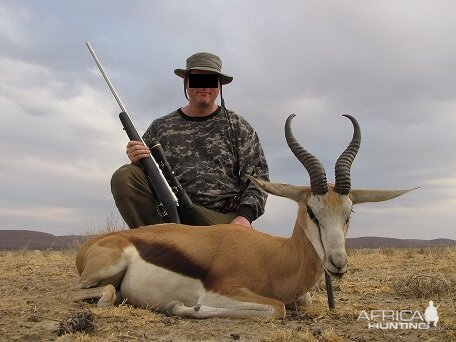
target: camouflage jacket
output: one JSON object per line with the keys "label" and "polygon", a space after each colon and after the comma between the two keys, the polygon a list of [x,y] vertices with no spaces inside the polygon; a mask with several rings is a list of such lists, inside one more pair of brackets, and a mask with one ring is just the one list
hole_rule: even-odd
{"label": "camouflage jacket", "polygon": [[167,159],[177,178],[191,199],[209,209],[220,211],[227,199],[236,195],[240,196],[240,204],[237,209],[238,215],[246,217],[251,222],[263,214],[267,196],[248,179],[247,174],[260,179],[268,180],[268,166],[256,132],[245,119],[231,111],[225,111],[220,107],[209,116],[198,118],[187,116],[179,109],[154,121],[148,128],[143,137],[146,144],[150,147],[157,141],[161,143]]}

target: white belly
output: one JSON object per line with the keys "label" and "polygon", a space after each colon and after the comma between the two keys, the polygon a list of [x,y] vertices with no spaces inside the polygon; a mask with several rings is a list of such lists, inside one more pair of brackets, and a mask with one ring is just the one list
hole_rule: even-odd
{"label": "white belly", "polygon": [[192,306],[196,305],[201,294],[204,293],[204,287],[200,280],[184,276],[161,267],[145,262],[139,255],[135,248],[131,247],[127,251],[129,262],[120,288],[122,298],[127,300],[127,303],[137,306],[146,307],[157,310],[163,309],[169,302],[174,301],[182,302],[187,306]]}

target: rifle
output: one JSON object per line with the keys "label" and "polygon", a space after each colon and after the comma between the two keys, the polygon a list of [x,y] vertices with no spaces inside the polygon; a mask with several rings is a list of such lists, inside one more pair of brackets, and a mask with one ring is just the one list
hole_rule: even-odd
{"label": "rifle", "polygon": [[[159,204],[157,208],[158,214],[170,222],[180,223],[178,208],[185,212],[191,209],[193,204],[175,176],[165,156],[161,144],[156,142],[151,149],[152,154],[148,157],[140,160],[142,166],[157,197]],[[93,58],[110,89],[122,112],[119,114],[119,118],[130,140],[139,141],[145,144],[130,118],[124,106],[102,66],[99,60],[89,42],[85,42]]]}

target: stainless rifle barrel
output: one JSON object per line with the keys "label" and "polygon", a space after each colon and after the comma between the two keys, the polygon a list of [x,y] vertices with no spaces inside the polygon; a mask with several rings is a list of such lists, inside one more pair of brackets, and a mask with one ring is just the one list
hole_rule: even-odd
{"label": "stainless rifle barrel", "polygon": [[91,54],[101,73],[108,85],[113,95],[120,107],[123,112],[126,112],[126,110],[115,89],[104,70],[99,60],[91,46],[89,42],[85,42]]}

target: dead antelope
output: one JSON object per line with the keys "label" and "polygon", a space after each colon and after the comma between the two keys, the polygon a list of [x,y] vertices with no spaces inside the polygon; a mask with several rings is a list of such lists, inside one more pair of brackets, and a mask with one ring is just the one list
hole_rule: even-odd
{"label": "dead antelope", "polygon": [[354,133],[350,144],[337,160],[335,167],[335,185],[327,183],[325,171],[319,160],[299,145],[291,131],[292,114],[286,121],[285,134],[289,147],[310,175],[310,187],[266,182],[251,178],[254,183],[266,192],[291,199],[298,203],[298,213],[293,233],[290,238],[275,237],[256,230],[232,224],[198,227],[175,224],[165,224],[112,233],[92,238],[81,247],[76,257],[76,263],[80,277],[74,299],[100,298],[97,305],[104,306],[122,300],[136,306],[145,307],[175,315],[199,318],[216,317],[261,318],[280,318],[285,316],[285,305],[304,299],[308,291],[314,287],[325,270],[333,277],[340,277],[347,272],[347,257],[345,249],[345,240],[353,205],[358,203],[384,201],[401,195],[411,190],[365,190],[351,189],[350,168],[359,148],[361,137],[359,125],[353,117],[346,115],[353,123]]}

